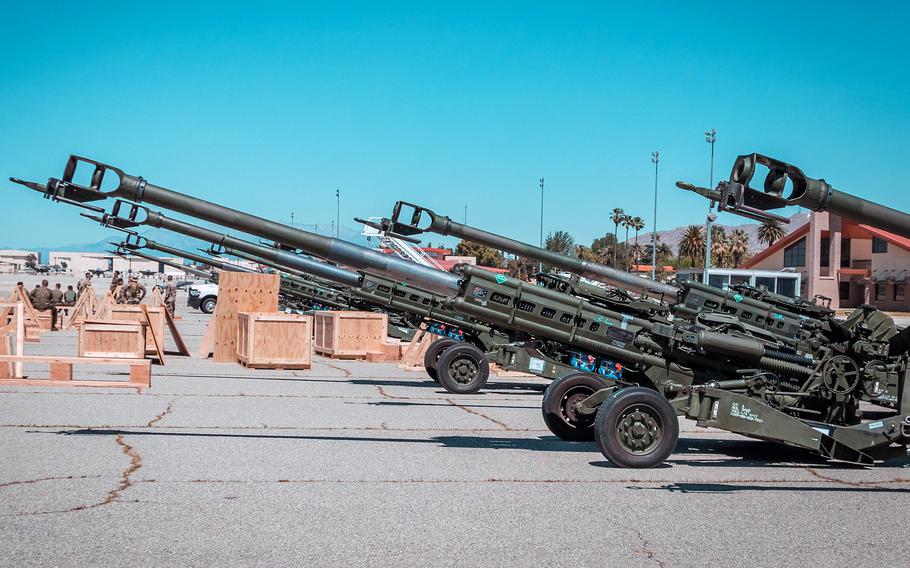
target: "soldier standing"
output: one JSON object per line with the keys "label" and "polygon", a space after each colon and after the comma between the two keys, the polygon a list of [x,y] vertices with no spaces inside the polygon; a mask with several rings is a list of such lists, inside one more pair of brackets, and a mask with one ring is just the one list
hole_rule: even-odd
{"label": "soldier standing", "polygon": [[120,272],[118,271],[114,271],[110,288],[110,293],[116,293],[118,287],[123,286],[124,282]]}
{"label": "soldier standing", "polygon": [[117,302],[123,304],[131,304],[135,305],[140,304],[146,293],[146,289],[138,280],[135,276],[130,276],[128,285],[122,288],[117,298]]}
{"label": "soldier standing", "polygon": [[92,284],[92,272],[85,272],[85,278],[77,283],[77,291],[80,296],[85,288],[91,288]]}
{"label": "soldier standing", "polygon": [[165,306],[173,318],[175,314],[176,298],[177,292],[175,284],[174,284],[172,275],[168,275],[166,279],[166,283],[164,295]]}
{"label": "soldier standing", "polygon": [[39,311],[51,311],[51,330],[56,330],[57,314],[57,309],[51,291],[48,287],[48,281],[43,279],[41,286],[35,289],[29,294],[29,298],[34,308]]}

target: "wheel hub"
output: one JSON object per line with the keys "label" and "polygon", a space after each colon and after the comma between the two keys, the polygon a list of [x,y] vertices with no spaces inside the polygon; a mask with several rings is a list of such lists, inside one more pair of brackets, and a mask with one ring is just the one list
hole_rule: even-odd
{"label": "wheel hub", "polygon": [[655,409],[645,405],[634,405],[621,414],[617,422],[617,432],[620,443],[625,450],[631,453],[646,453],[652,450],[659,442],[662,436],[662,426],[659,415]]}
{"label": "wheel hub", "polygon": [[577,406],[586,399],[594,392],[590,388],[576,387],[570,389],[563,395],[560,408],[562,419],[568,424],[572,426],[587,425],[593,422],[593,416],[586,416],[578,413]]}
{"label": "wheel hub", "polygon": [[463,384],[470,383],[476,376],[478,372],[478,367],[474,361],[466,358],[459,358],[450,365],[450,376],[457,382]]}

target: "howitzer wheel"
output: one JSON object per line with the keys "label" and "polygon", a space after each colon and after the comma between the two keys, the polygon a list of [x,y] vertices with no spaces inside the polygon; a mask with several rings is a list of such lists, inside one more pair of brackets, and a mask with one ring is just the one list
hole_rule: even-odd
{"label": "howitzer wheel", "polygon": [[655,391],[644,387],[622,388],[605,401],[598,409],[595,421],[595,438],[603,455],[618,467],[631,468],[649,468],[663,463],[674,450],[679,434],[679,426],[675,411],[665,398]]}
{"label": "howitzer wheel", "polygon": [[606,387],[605,382],[585,373],[574,373],[560,378],[551,383],[546,389],[542,402],[542,410],[543,418],[549,430],[555,435],[561,439],[569,441],[589,441],[594,439],[594,416],[579,414],[576,410],[576,406],[595,392]]}
{"label": "howitzer wheel", "polygon": [[472,394],[483,388],[489,376],[489,364],[484,353],[476,347],[470,344],[462,344],[449,347],[443,351],[436,364],[436,371],[439,383],[450,393],[459,394]]}
{"label": "howitzer wheel", "polygon": [[860,382],[860,371],[856,362],[850,357],[843,355],[838,355],[826,361],[823,367],[821,376],[823,385],[831,392],[837,394],[846,394],[852,392]]}
{"label": "howitzer wheel", "polygon": [[439,381],[436,370],[438,360],[444,350],[461,342],[451,339],[442,339],[434,342],[429,346],[425,352],[424,359],[424,366],[428,376],[438,383]]}

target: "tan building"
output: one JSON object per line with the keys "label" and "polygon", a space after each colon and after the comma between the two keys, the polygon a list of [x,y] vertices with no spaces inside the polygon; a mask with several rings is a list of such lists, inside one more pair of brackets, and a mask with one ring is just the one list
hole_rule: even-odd
{"label": "tan building", "polygon": [[812,212],[808,223],[798,228],[776,243],[748,260],[741,268],[773,270],[789,268],[802,273],[801,296],[810,299],[819,296],[829,297],[833,308],[852,308],[867,303],[883,310],[910,311],[910,298],[906,293],[907,282],[910,277],[910,240],[900,236],[826,212]]}
{"label": "tan building", "polygon": [[0,249],[0,272],[7,272],[11,273],[25,268],[28,255],[35,255],[36,262],[40,262],[40,257],[37,253],[33,251],[6,249]]}
{"label": "tan building", "polygon": [[[100,270],[105,272],[115,270],[125,274],[129,272],[162,272],[166,274],[182,275],[183,273],[169,266],[163,266],[159,263],[136,257],[124,258],[105,253],[56,251],[49,253],[49,264],[61,265],[65,262],[68,270],[75,274],[80,274],[91,271]],[[176,259],[169,257],[165,259],[181,263],[183,259]]]}

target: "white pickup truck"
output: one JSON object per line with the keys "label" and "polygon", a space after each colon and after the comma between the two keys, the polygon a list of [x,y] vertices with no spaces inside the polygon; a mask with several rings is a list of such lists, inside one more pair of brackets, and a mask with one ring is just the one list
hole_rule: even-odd
{"label": "white pickup truck", "polygon": [[188,288],[188,306],[194,308],[201,310],[203,313],[210,314],[214,312],[217,301],[218,285],[213,283],[203,283],[199,284],[194,284]]}

